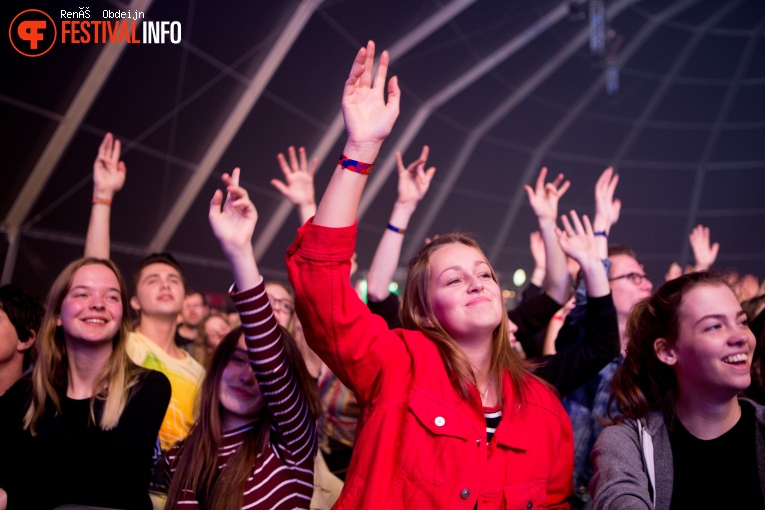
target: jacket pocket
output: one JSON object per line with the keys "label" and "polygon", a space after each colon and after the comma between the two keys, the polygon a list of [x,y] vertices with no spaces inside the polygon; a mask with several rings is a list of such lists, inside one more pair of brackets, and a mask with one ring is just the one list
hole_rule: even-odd
{"label": "jacket pocket", "polygon": [[547,507],[547,495],[545,482],[541,481],[528,484],[522,484],[507,486],[504,489],[504,508],[508,510],[535,510],[542,509]]}
{"label": "jacket pocket", "polygon": [[414,391],[410,397],[401,439],[401,467],[410,482],[423,482],[429,484],[442,485],[451,480],[459,479],[459,472],[470,464],[470,459],[466,457],[466,447],[472,429],[457,409]]}

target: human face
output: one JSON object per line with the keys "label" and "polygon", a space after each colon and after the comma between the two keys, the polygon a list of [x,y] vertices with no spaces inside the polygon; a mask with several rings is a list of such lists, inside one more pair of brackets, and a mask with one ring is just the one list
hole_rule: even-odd
{"label": "human face", "polygon": [[16,357],[21,364],[23,360],[23,353],[21,348],[22,344],[18,336],[16,329],[8,317],[4,310],[0,307],[0,367],[5,366],[6,363]]}
{"label": "human face", "polygon": [[131,302],[132,306],[144,316],[170,315],[174,320],[183,309],[184,291],[183,281],[178,271],[173,267],[167,264],[159,262],[145,266],[141,272],[136,289],[136,294]]}
{"label": "human face", "polygon": [[207,340],[208,347],[212,350],[214,350],[222,340],[232,329],[222,318],[214,314],[207,319],[204,325],[204,330]]}
{"label": "human face", "polygon": [[269,298],[273,311],[278,323],[286,329],[294,312],[294,304],[288,291],[280,285],[276,284],[268,284],[266,287],[266,292]]}
{"label": "human face", "polygon": [[182,313],[182,319],[184,324],[190,327],[194,328],[198,327],[201,322],[207,314],[207,308],[204,304],[203,298],[199,293],[194,293],[184,298]]}
{"label": "human face", "polygon": [[498,284],[494,279],[491,268],[482,253],[475,248],[459,243],[452,243],[439,248],[430,255],[430,272],[429,293],[434,315],[446,332],[458,343],[472,343],[476,341],[491,340],[492,334],[503,318],[501,291]]}
{"label": "human face", "polygon": [[74,342],[92,344],[111,342],[120,328],[123,315],[123,305],[117,276],[106,266],[99,264],[89,264],[79,268],[74,274],[68,291],[61,305],[57,325],[63,327],[64,335],[68,347]]}
{"label": "human face", "polygon": [[644,277],[641,282],[636,284],[629,278],[618,278],[633,273],[643,275],[644,271],[643,266],[637,262],[636,258],[623,254],[611,256],[611,267],[609,277],[612,296],[617,313],[620,317],[624,318],[628,317],[635,304],[641,300],[650,296],[653,287],[651,281]]}
{"label": "human face", "polygon": [[669,357],[663,361],[673,366],[677,377],[680,398],[698,398],[713,399],[717,397],[724,402],[735,397],[749,386],[751,381],[750,373],[752,358],[756,344],[754,336],[748,326],[747,319],[733,292],[725,285],[700,285],[690,290],[683,296],[678,311],[678,337],[674,346],[668,347]]}
{"label": "human face", "polygon": [[219,395],[221,407],[221,417],[224,430],[230,430],[247,424],[253,421],[264,408],[265,404],[257,381],[249,362],[244,339],[242,335],[232,356],[229,360],[222,374],[219,390]]}

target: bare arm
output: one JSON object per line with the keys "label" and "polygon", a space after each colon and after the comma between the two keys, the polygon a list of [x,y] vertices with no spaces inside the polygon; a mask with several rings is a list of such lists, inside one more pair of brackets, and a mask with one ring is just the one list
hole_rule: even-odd
{"label": "bare arm", "polygon": [[546,261],[546,274],[544,284],[545,292],[560,305],[566,302],[570,294],[569,276],[566,267],[565,255],[561,249],[556,237],[556,222],[559,200],[565,193],[570,185],[569,181],[563,181],[563,174],[559,174],[553,182],[545,183],[547,168],[541,169],[534,188],[528,185],[524,186],[528,196],[530,204],[539,221],[539,232],[544,242]]}
{"label": "bare arm", "polygon": [[384,232],[373,258],[367,278],[368,285],[367,290],[370,300],[379,302],[385,300],[389,294],[389,286],[399,261],[405,232],[408,227],[409,221],[419,202],[426,194],[435,171],[435,167],[430,167],[426,172],[425,167],[430,149],[425,145],[418,160],[405,167],[400,152],[397,152],[398,173],[399,177],[398,188],[398,197],[390,217],[389,224],[398,230],[397,232],[388,227]]}
{"label": "bare arm", "polygon": [[[356,56],[349,76],[345,84],[342,101],[342,109],[348,137],[343,153],[347,159],[369,164],[374,163],[383,142],[391,131],[399,112],[400,91],[396,77],[391,78],[388,83],[388,102],[384,99],[386,77],[389,63],[389,56],[386,50],[382,53],[374,83],[372,83],[372,71],[375,47],[373,42],[369,41],[366,48],[361,48]],[[351,225],[356,221],[359,202],[367,179],[367,175],[343,169],[339,164],[334,172],[327,189],[319,205],[314,221],[316,225],[332,227],[343,227]]]}
{"label": "bare arm", "polygon": [[609,166],[601,175],[596,183],[595,190],[595,214],[592,225],[594,232],[599,233],[596,237],[596,244],[599,256],[604,259],[608,257],[608,242],[607,238],[613,225],[618,221],[622,204],[619,199],[614,199],[614,195],[616,187],[619,181],[619,175],[615,174],[613,168]]}
{"label": "bare arm", "polygon": [[530,248],[535,265],[532,275],[529,280],[530,282],[538,287],[542,287],[544,283],[546,275],[546,260],[545,245],[543,240],[539,231],[535,231],[530,234]]}
{"label": "bare arm", "polygon": [[84,256],[89,257],[94,257],[106,259],[110,258],[110,227],[111,205],[114,195],[124,186],[126,175],[126,166],[120,159],[121,145],[119,141],[114,139],[112,133],[107,133],[100,146],[93,168],[93,175],[94,187],[92,208],[86,238]]}
{"label": "bare arm", "polygon": [[310,167],[308,166],[305,148],[300,146],[299,153],[299,160],[294,147],[290,146],[288,150],[289,163],[283,154],[279,153],[277,158],[286,182],[283,182],[273,178],[270,183],[277,188],[286,198],[298,208],[302,225],[316,213],[314,178],[318,162],[316,158],[312,158]]}

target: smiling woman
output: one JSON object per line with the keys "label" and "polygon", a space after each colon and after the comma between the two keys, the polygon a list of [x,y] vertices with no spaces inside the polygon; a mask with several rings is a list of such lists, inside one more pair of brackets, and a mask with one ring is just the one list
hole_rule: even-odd
{"label": "smiling woman", "polygon": [[[25,433],[18,439],[26,444],[18,461],[22,475],[8,487],[8,508],[51,508],[63,504],[79,504],[105,507],[151,509],[148,488],[153,452],[159,428],[170,398],[170,383],[161,373],[138,367],[129,360],[125,348],[129,327],[125,284],[116,266],[108,260],[85,258],[70,263],[56,279],[50,291],[38,341],[39,358],[33,373],[33,396],[24,421]],[[47,488],[39,491],[40,483]]]}
{"label": "smiling woman", "polygon": [[636,305],[629,319],[626,333],[629,340],[625,362],[613,378],[613,390],[618,410],[623,416],[601,433],[591,454],[595,470],[590,486],[595,508],[649,508],[664,509],[687,508],[765,508],[765,408],[737,396],[750,385],[750,370],[756,342],[736,297],[724,279],[706,272],[696,272],[668,281],[655,294]]}

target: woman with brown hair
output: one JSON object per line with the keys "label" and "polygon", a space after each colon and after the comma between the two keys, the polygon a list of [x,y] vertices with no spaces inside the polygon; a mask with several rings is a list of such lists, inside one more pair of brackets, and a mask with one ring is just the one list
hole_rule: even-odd
{"label": "woman with brown hair", "polygon": [[342,107],[349,139],[314,218],[304,225],[288,253],[289,276],[297,297],[297,309],[309,345],[346,386],[355,393],[363,412],[344,489],[334,508],[564,508],[572,489],[573,439],[571,425],[556,395],[530,373],[510,346],[507,316],[495,273],[474,240],[461,234],[442,236],[423,249],[410,265],[402,307],[403,329],[390,330],[383,319],[372,314],[350,285],[349,276],[355,243],[357,206],[374,159],[397,118],[400,92],[396,77],[389,80],[387,104],[383,96],[389,56],[383,51],[373,85],[374,44],[370,41],[357,55],[344,90]]}
{"label": "woman with brown hair", "polygon": [[128,301],[124,281],[115,265],[111,261],[84,257],[69,264],[58,276],[48,295],[47,307],[37,341],[38,359],[33,372],[32,400],[24,419],[24,427],[29,433],[19,472],[24,474],[20,484],[9,492],[9,508],[51,508],[68,503],[103,507],[151,509],[148,488],[153,454],[158,432],[170,398],[170,383],[163,374],[138,367],[128,359],[125,346],[129,331]]}
{"label": "woman with brown hair", "polygon": [[738,396],[751,383],[750,370],[755,347],[754,336],[748,326],[746,315],[726,281],[709,272],[695,272],[668,281],[653,295],[634,306],[625,331],[629,340],[624,363],[615,373],[612,386],[617,409],[621,416],[601,433],[592,451],[594,474],[590,486],[595,508],[679,509],[684,508],[765,508],[765,408]]}
{"label": "woman with brown hair", "polygon": [[313,468],[317,445],[315,421],[320,411],[316,390],[294,341],[277,322],[253,255],[251,240],[258,215],[245,190],[239,186],[239,168],[231,175],[223,174],[228,194],[224,204],[222,192],[217,191],[211,203],[210,223],[231,265],[236,283],[230,294],[242,318],[242,326],[229,333],[215,350],[202,388],[197,421],[186,439],[167,452],[165,469],[169,484],[167,508],[231,510],[245,507],[269,509],[308,508],[313,490]]}

